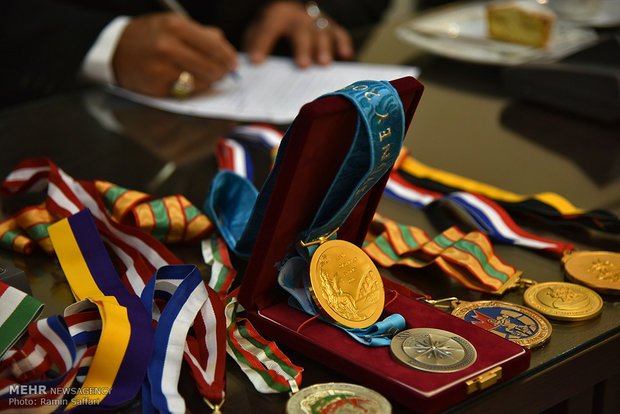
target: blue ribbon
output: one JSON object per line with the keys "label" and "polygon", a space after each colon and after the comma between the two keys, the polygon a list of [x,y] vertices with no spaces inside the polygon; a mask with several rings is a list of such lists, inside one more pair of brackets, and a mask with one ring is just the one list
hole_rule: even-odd
{"label": "blue ribbon", "polygon": [[361,81],[328,95],[340,95],[350,100],[358,111],[356,132],[351,147],[309,228],[301,238],[306,242],[313,241],[341,226],[355,206],[366,193],[389,169],[395,162],[400,152],[405,129],[402,103],[395,89],[386,81],[373,82]]}

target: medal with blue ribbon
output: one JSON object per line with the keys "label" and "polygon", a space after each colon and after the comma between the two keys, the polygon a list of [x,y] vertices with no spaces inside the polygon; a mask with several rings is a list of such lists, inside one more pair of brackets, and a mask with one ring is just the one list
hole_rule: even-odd
{"label": "medal with blue ribbon", "polygon": [[[282,268],[279,277],[280,284],[295,298],[298,306],[311,315],[321,314],[323,318],[345,329],[360,342],[370,345],[369,341],[361,339],[369,328],[378,321],[383,311],[385,300],[382,278],[372,260],[357,246],[347,241],[336,239],[337,230],[343,224],[354,207],[367,192],[391,167],[398,157],[404,135],[404,112],[398,94],[388,82],[361,81],[333,93],[349,99],[358,111],[356,132],[348,152],[309,227],[301,234],[297,249],[299,256],[288,260]],[[390,322],[382,321],[381,329],[389,329]],[[376,333],[379,328],[370,330]]]}
{"label": "medal with blue ribbon", "polygon": [[[298,255],[284,262],[279,279],[282,286],[292,294],[296,305],[312,315],[322,314],[327,320],[346,328],[367,329],[377,321],[383,311],[384,292],[381,278],[377,269],[365,253],[356,245],[339,239],[334,246],[337,230],[345,221],[355,206],[382,176],[389,171],[399,155],[405,130],[404,110],[398,93],[388,81],[359,81],[329,95],[339,95],[349,100],[358,112],[355,135],[347,154],[320,205],[309,227],[299,235]],[[209,218],[215,223],[230,249],[238,256],[248,257],[252,250],[286,150],[291,141],[292,125],[281,141],[273,169],[259,193],[246,178],[229,171],[220,171],[212,182],[203,208]],[[327,270],[332,256],[336,258],[335,273]],[[318,269],[309,279],[305,277],[309,267]],[[343,313],[350,316],[342,318],[337,315]],[[321,312],[328,309],[335,310],[331,313]],[[312,279],[319,281],[313,285]]]}

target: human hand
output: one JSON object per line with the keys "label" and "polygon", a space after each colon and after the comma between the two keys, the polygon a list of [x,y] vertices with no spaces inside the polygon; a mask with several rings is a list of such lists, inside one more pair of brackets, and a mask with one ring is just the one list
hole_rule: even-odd
{"label": "human hand", "polygon": [[[353,43],[350,34],[342,27],[325,15],[312,17],[301,3],[289,1],[275,1],[266,7],[259,18],[247,29],[245,36],[245,50],[250,54],[250,60],[254,63],[262,63],[273,49],[277,41],[282,38],[288,38],[291,44],[296,64],[300,67],[308,67],[314,62],[324,65],[331,63],[336,57],[345,60],[351,60],[354,54]],[[317,23],[328,24],[322,28]]]}
{"label": "human hand", "polygon": [[112,64],[117,82],[121,87],[151,96],[162,97],[170,95],[174,82],[178,79],[181,72],[186,71],[192,74],[194,79],[194,92],[206,91],[212,83],[224,77],[237,66],[236,50],[225,38],[221,30],[214,27],[204,26],[186,17],[173,13],[156,13],[133,18],[122,33],[114,55]]}

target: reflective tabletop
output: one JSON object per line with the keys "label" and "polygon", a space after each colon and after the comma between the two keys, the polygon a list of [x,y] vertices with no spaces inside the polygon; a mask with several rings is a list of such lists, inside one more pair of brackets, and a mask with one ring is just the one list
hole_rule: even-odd
{"label": "reflective tabletop", "polygon": [[[460,63],[413,52],[398,62],[420,66],[425,92],[404,142],[414,158],[428,165],[524,195],[552,190],[583,209],[603,208],[620,216],[620,124],[589,120],[546,107],[511,100],[502,91],[501,68]],[[215,140],[228,132],[237,122],[173,114],[135,104],[94,87],[75,92],[0,110],[0,175],[3,179],[22,158],[47,156],[72,177],[82,180],[101,179],[158,196],[182,194],[197,206],[202,206],[208,184],[216,171]],[[604,295],[603,313],[594,319],[573,323],[552,321],[553,335],[549,343],[532,351],[530,368],[512,379],[475,395],[448,412],[477,412],[498,408],[512,397],[508,412],[539,412],[555,407],[576,395],[600,395],[602,388],[620,384],[620,356],[611,350],[620,346],[620,296]],[[73,298],[56,259],[39,252],[27,256],[1,250],[0,261],[25,270],[33,295],[46,304],[44,315],[58,314]],[[287,396],[258,394],[234,362],[227,360],[227,397],[223,412],[283,412]],[[432,298],[455,296],[463,300],[489,299],[483,293],[468,291],[438,271],[382,270],[382,274]],[[566,226],[555,226],[527,217],[519,217],[519,225],[539,235],[574,243],[579,249],[620,251],[620,235],[587,232]],[[522,271],[527,278],[540,282],[565,280],[560,260],[515,246],[495,244],[498,257]],[[433,236],[444,230],[445,218],[438,220],[427,210],[416,209],[384,197],[377,210],[391,219],[421,228]],[[290,349],[284,350],[294,363],[304,367],[302,386],[329,381],[356,382]],[[198,245],[170,246],[183,261],[196,264],[205,276],[209,274]],[[207,410],[185,374],[181,387],[191,411],[200,412]],[[269,154],[252,153],[260,183],[266,176],[269,166]],[[21,206],[38,200],[23,198],[1,200],[3,217]],[[508,292],[501,300],[523,304],[522,290]],[[393,412],[409,412],[403,407],[394,403]],[[580,370],[580,380],[567,378],[576,370]],[[128,412],[140,410],[137,403],[124,409]],[[460,225],[458,216],[452,224]]]}

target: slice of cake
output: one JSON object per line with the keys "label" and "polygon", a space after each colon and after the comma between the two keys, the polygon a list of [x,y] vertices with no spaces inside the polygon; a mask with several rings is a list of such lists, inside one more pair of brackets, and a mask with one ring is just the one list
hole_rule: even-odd
{"label": "slice of cake", "polygon": [[550,10],[543,6],[537,4],[509,1],[504,2],[493,2],[486,5],[487,14],[488,32],[490,38],[498,40],[526,45],[539,48],[546,47],[549,43],[551,33],[555,19],[555,15]]}

